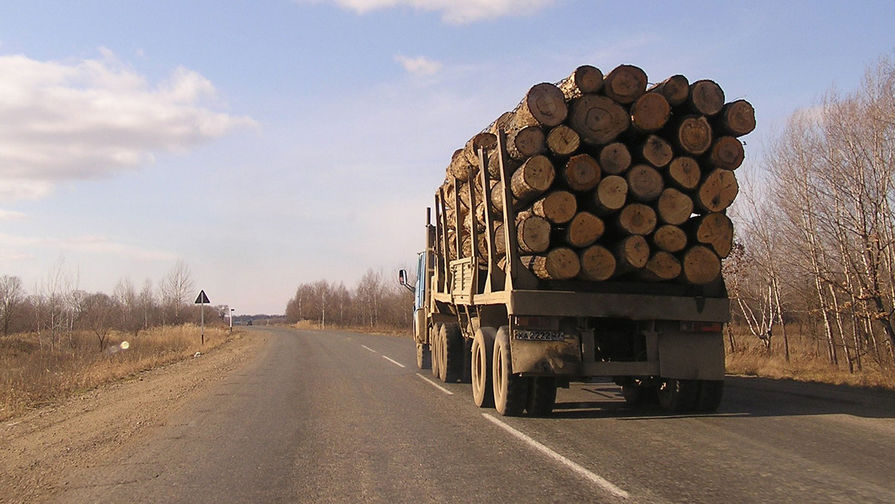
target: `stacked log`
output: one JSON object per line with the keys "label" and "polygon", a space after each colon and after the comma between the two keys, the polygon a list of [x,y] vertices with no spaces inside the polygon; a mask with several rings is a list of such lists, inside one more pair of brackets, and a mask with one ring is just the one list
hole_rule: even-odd
{"label": "stacked log", "polygon": [[[513,111],[505,113],[452,154],[442,194],[447,258],[469,257],[475,248],[481,269],[489,267],[489,238],[496,255],[490,264],[506,265],[505,209],[515,225],[515,241],[520,262],[540,279],[593,281],[624,280],[705,284],[719,279],[722,259],[732,250],[733,225],[725,213],[737,195],[738,185],[734,172],[743,162],[745,153],[740,138],[755,129],[754,109],[745,99],[726,103],[722,87],[707,78],[691,83],[684,75],[675,75],[649,87],[645,71],[633,65],[621,65],[605,75],[598,68],[584,64],[557,84],[543,83],[533,86]],[[487,173],[480,173],[479,149],[484,149]],[[497,150],[499,133],[505,135],[505,153]]]}

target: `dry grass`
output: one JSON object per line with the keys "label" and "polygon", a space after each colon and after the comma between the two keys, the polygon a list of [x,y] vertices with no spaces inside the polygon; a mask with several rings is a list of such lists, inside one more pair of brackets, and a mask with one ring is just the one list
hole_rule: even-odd
{"label": "dry grass", "polygon": [[755,337],[735,329],[737,352],[731,352],[727,340],[726,364],[728,373],[774,378],[786,378],[800,381],[882,388],[895,390],[895,366],[888,364],[888,368],[884,368],[868,355],[862,359],[863,369],[850,373],[840,352],[840,365],[836,366],[829,363],[825,353],[819,354],[813,341],[798,335],[790,338],[790,362],[785,362],[782,338],[774,337],[770,355],[766,351],[762,343]]}
{"label": "dry grass", "polygon": [[[192,356],[197,352],[205,352],[225,342],[229,337],[226,329],[205,327],[205,346],[200,345],[200,330],[198,326],[188,324],[183,326],[154,328],[140,333],[135,339],[131,334],[111,333],[105,351],[100,352],[96,337],[89,333],[72,333],[71,337],[64,335],[55,348],[49,348],[45,336],[43,347],[35,334],[22,334],[0,337],[0,420],[15,416],[31,408],[55,402],[62,398],[94,388],[99,385]],[[123,341],[128,341],[127,350],[120,349]]]}

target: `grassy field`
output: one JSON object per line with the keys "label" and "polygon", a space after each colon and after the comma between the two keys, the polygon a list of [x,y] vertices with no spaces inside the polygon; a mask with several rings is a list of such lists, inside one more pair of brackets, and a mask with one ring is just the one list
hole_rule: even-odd
{"label": "grassy field", "polygon": [[100,351],[96,337],[91,333],[75,332],[62,336],[54,348],[50,348],[45,336],[43,342],[34,334],[18,334],[0,338],[0,420],[18,415],[31,408],[48,404],[68,396],[94,388],[101,384],[133,375],[142,371],[193,356],[197,352],[205,352],[227,341],[229,335],[225,328],[205,328],[205,345],[200,345],[200,329],[197,325],[153,328],[142,332],[136,337],[130,334],[112,332],[104,350]]}
{"label": "grassy field", "polygon": [[774,337],[770,356],[760,341],[752,335],[746,334],[734,328],[737,350],[733,353],[725,336],[727,373],[774,378],[785,378],[801,381],[883,388],[895,390],[895,364],[883,363],[888,367],[883,367],[870,356],[866,355],[862,357],[862,368],[850,374],[840,348],[839,365],[835,366],[829,363],[825,353],[818,351],[817,344],[813,339],[796,335],[790,338],[790,362],[785,361],[782,337]]}

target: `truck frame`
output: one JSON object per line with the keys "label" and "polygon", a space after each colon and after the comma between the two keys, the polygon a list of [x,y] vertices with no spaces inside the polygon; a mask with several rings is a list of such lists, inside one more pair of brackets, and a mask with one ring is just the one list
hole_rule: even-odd
{"label": "truck frame", "polygon": [[[721,400],[725,367],[722,328],[729,318],[729,301],[723,277],[708,285],[610,280],[602,282],[540,280],[522,265],[518,250],[504,132],[499,132],[496,150],[502,189],[505,257],[498,258],[492,233],[486,231],[487,256],[479,257],[475,225],[465,230],[458,212],[454,212],[456,235],[449,238],[446,196],[441,188],[435,195],[435,224],[427,208],[426,249],[419,254],[415,286],[409,286],[406,270],[399,271],[399,281],[415,293],[413,328],[419,369],[431,368],[433,375],[443,382],[471,382],[475,405],[495,408],[501,415],[549,415],[555,404],[557,387],[567,387],[571,381],[586,381],[596,377],[611,377],[621,388],[628,405],[643,405],[656,398],[660,406],[672,412],[717,410]],[[488,178],[489,153],[482,148],[478,153],[478,169],[470,171],[468,187],[469,209],[476,208],[472,177],[480,177],[486,203],[492,199]],[[483,205],[486,230],[491,229],[496,218],[490,204]],[[463,258],[463,234],[470,234],[471,254]],[[453,191],[453,208],[460,208],[460,191]],[[457,259],[450,260],[452,248]]]}

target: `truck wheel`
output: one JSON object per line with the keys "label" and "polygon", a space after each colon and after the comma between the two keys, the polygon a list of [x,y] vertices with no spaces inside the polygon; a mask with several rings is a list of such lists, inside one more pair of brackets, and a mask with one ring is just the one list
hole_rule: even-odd
{"label": "truck wheel", "polygon": [[557,386],[555,377],[535,377],[530,380],[527,408],[528,415],[537,417],[548,416],[552,411],[555,405]]}
{"label": "truck wheel", "polygon": [[417,357],[417,365],[420,370],[427,369],[431,368],[432,361],[431,360],[431,353],[427,344],[423,343],[416,343]]}
{"label": "truck wheel", "polygon": [[462,379],[463,375],[464,361],[464,342],[458,324],[450,324],[444,324],[439,338],[440,348],[440,364],[443,366],[441,371],[442,375],[441,379],[444,382],[454,383]]}
{"label": "truck wheel", "polygon": [[440,337],[442,324],[436,324],[433,328],[432,338],[430,340],[431,362],[431,368],[433,377],[440,379],[440,355],[438,342]]}
{"label": "truck wheel", "polygon": [[638,378],[629,383],[622,385],[622,394],[627,405],[631,407],[642,407],[651,404],[655,404],[657,399],[656,394],[657,391],[655,386],[644,385]]}
{"label": "truck wheel", "polygon": [[495,338],[492,365],[492,375],[493,393],[496,410],[503,416],[520,416],[527,405],[529,380],[519,375],[512,374],[512,364],[510,352],[509,331],[507,326],[503,326],[498,331]]}
{"label": "truck wheel", "polygon": [[494,400],[492,384],[492,365],[494,344],[496,329],[489,327],[484,327],[477,330],[473,340],[471,352],[471,379],[474,403],[481,408],[494,406]]}
{"label": "truck wheel", "polygon": [[699,392],[698,382],[695,380],[673,379],[664,379],[659,386],[657,393],[660,406],[667,411],[678,413],[682,412],[691,411],[696,408]]}
{"label": "truck wheel", "polygon": [[723,380],[699,380],[699,392],[696,410],[702,412],[714,412],[719,408],[723,393],[724,384]]}

